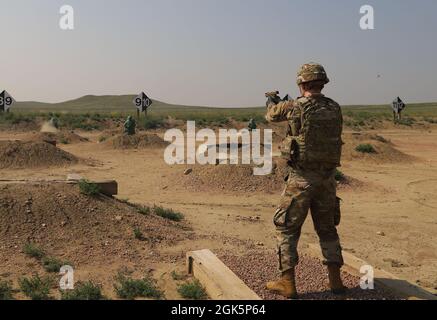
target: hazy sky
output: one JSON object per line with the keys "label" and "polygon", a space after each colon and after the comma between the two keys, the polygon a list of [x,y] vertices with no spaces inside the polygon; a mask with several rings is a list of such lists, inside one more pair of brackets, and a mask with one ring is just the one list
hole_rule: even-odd
{"label": "hazy sky", "polygon": [[[7,89],[18,101],[29,100],[57,102],[89,94],[130,94],[143,90],[153,98],[172,103],[196,105],[227,106],[251,106],[265,104],[264,92],[275,89],[296,96],[298,92],[295,83],[296,71],[303,62],[316,61],[324,64],[332,82],[326,87],[326,94],[344,104],[389,103],[397,94],[409,102],[437,101],[437,0],[339,0],[335,1],[319,0],[40,0],[0,0],[1,69],[0,74],[0,89]],[[59,28],[59,9],[64,4],[72,5],[75,11],[75,31],[64,31]],[[360,6],[371,3],[375,10],[375,30],[364,31],[359,28]]]}

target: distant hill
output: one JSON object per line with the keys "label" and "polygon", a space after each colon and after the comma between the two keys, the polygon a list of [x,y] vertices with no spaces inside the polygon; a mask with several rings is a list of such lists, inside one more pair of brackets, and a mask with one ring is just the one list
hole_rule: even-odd
{"label": "distant hill", "polygon": [[[87,112],[114,112],[133,113],[135,109],[132,102],[136,95],[105,95],[101,96],[91,95],[87,95],[76,99],[58,103],[49,103],[28,101],[26,102],[17,102],[13,107],[12,111],[23,112]],[[151,111],[156,114],[164,113],[174,115],[188,114],[189,112],[220,113],[224,116],[238,112],[248,113],[251,114],[256,113],[263,114],[265,111],[265,107],[240,108],[220,108],[197,106],[193,106],[170,104],[157,100],[153,100]],[[379,114],[377,113],[391,114],[391,106],[387,104],[385,105],[364,105],[342,106],[345,113],[351,112],[356,113],[366,113]],[[437,115],[437,103],[409,103],[404,114],[427,116],[433,116]]]}
{"label": "distant hill", "polygon": [[[63,112],[61,111],[76,112],[117,112],[132,111],[134,108],[132,102],[136,95],[105,95],[103,96],[87,95],[76,99],[58,103],[47,103],[30,101],[18,102],[14,105],[13,109],[19,111],[26,111],[41,112],[56,111]],[[153,103],[152,107],[161,110],[173,111],[174,110],[189,109],[191,110],[199,108],[204,109],[208,107],[187,106],[170,104],[153,99]]]}

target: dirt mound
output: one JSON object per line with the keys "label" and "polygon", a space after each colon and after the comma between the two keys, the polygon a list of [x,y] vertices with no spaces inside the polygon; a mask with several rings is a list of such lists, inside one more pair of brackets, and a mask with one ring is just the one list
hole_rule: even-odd
{"label": "dirt mound", "polygon": [[[342,136],[345,143],[342,154],[342,161],[369,161],[377,163],[404,162],[410,162],[415,160],[415,158],[404,153],[396,149],[396,146],[390,141],[386,139],[381,135],[375,134],[360,133],[346,133]],[[375,151],[370,153],[356,151],[356,148],[361,145],[371,145]],[[273,140],[276,146],[282,142],[283,132],[277,135],[274,131]]]}
{"label": "dirt mound", "polygon": [[[396,149],[394,144],[379,135],[375,135],[362,133],[352,133],[350,134],[345,134],[343,138],[344,142],[342,158],[343,161],[354,161],[358,160],[369,161],[377,163],[406,162],[414,161],[414,157],[408,155]],[[357,151],[357,147],[364,147],[364,152]]]}
{"label": "dirt mound", "polygon": [[55,166],[64,166],[73,164],[78,162],[78,160],[75,156],[56,147],[51,144],[44,142],[39,142],[29,141],[25,142],[21,141],[0,141],[0,169],[11,168],[11,169],[44,167]]}
{"label": "dirt mound", "polygon": [[[113,278],[120,268],[131,268],[143,274],[151,265],[151,261],[159,260],[158,247],[173,244],[180,240],[190,238],[192,233],[184,222],[175,222],[160,217],[154,214],[140,214],[135,206],[107,197],[92,197],[81,194],[78,186],[60,183],[44,184],[14,184],[0,185],[0,255],[2,259],[0,274],[7,272],[12,279],[38,272],[43,273],[41,263],[34,259],[28,257],[22,252],[24,244],[31,243],[43,249],[47,255],[71,263],[75,270],[75,278],[89,280],[95,280],[99,283],[105,283],[107,287],[112,288]],[[139,240],[134,234],[135,228],[143,234]]]}
{"label": "dirt mound", "polygon": [[107,140],[108,140],[119,135],[120,135],[120,129],[105,129],[107,130],[103,130],[102,132],[98,137],[98,142],[100,143],[107,142]]}
{"label": "dirt mound", "polygon": [[276,176],[270,175],[265,177],[257,176],[253,176],[253,167],[249,165],[240,165],[236,166],[232,165],[219,165],[217,166],[199,166],[194,168],[193,171],[187,179],[186,186],[191,187],[190,189],[194,189],[197,191],[212,189],[216,190],[233,191],[267,191],[266,183],[273,187],[275,186]]}
{"label": "dirt mound", "polygon": [[132,136],[126,135],[121,135],[115,136],[107,140],[105,143],[115,149],[132,149],[155,148],[163,148],[169,145],[169,143],[165,141],[156,134],[141,133]]}
{"label": "dirt mound", "polygon": [[[206,166],[197,166],[193,167],[191,173],[182,177],[182,185],[192,191],[198,192],[201,191],[218,191],[241,192],[251,192],[278,193],[284,188],[285,178],[287,176],[289,169],[287,162],[281,158],[276,158],[274,162],[272,173],[268,175],[258,176],[253,175],[253,165],[220,165],[214,166],[210,165]],[[339,187],[356,188],[362,186],[362,183],[356,179],[347,176],[343,176],[339,182]]]}
{"label": "dirt mound", "polygon": [[359,189],[362,190],[369,187],[370,186],[366,183],[353,177],[346,175],[342,174],[342,176],[340,177],[336,177],[337,181],[337,189],[340,190],[355,190]]}
{"label": "dirt mound", "polygon": [[252,192],[263,192],[272,193],[283,187],[284,179],[286,172],[284,166],[278,166],[274,169],[272,174],[263,176],[257,176],[253,175],[253,165],[222,165],[195,166],[190,174],[184,177],[183,182],[184,186],[194,191],[219,190],[237,192],[235,191]]}
{"label": "dirt mound", "polygon": [[41,132],[37,133],[28,140],[35,141],[49,142],[53,141],[57,143],[58,144],[68,144],[85,142],[89,141],[88,139],[80,136],[72,131],[61,131],[56,133],[48,132]]}

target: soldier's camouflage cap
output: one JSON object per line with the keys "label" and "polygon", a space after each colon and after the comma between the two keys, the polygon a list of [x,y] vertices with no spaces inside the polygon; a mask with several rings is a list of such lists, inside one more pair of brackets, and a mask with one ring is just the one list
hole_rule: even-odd
{"label": "soldier's camouflage cap", "polygon": [[303,83],[314,81],[324,81],[325,84],[329,83],[329,79],[323,66],[319,64],[315,63],[307,63],[309,64],[304,64],[299,71],[297,75],[297,84],[299,85]]}

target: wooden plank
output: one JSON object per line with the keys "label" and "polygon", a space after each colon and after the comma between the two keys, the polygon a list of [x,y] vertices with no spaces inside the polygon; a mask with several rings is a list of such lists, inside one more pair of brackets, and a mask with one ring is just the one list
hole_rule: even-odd
{"label": "wooden plank", "polygon": [[[78,184],[80,180],[85,179],[81,176],[76,174],[69,174],[66,180],[10,180],[0,179],[0,184],[31,184],[52,183],[74,184]],[[90,183],[93,183],[99,186],[102,194],[111,197],[118,194],[118,185],[117,181],[113,180],[103,180],[99,181],[91,180]]]}
{"label": "wooden plank", "polygon": [[90,181],[98,185],[100,189],[100,192],[105,195],[110,197],[118,194],[118,185],[117,181],[113,180],[109,180],[107,181]]}
{"label": "wooden plank", "polygon": [[261,298],[253,291],[239,278],[220,260],[209,250],[205,249],[206,250],[195,251],[187,253],[187,260],[188,272],[200,281],[200,282],[205,288],[210,297],[215,300],[261,300]]}
{"label": "wooden plank", "polygon": [[[90,180],[90,183],[93,183],[99,186],[101,193],[110,197],[111,197],[118,194],[118,185],[117,181],[113,180],[106,180],[100,181]],[[71,174],[67,175],[67,182],[74,183],[76,183],[86,178],[78,174],[74,174]]]}
{"label": "wooden plank", "polygon": [[[401,279],[390,273],[382,269],[374,268],[374,278],[375,284],[378,284],[387,289],[404,298],[408,299],[437,300],[437,297],[428,291],[406,280]],[[343,251],[343,257],[346,269],[356,276],[361,276],[360,271],[361,267],[367,265],[372,265],[348,252]],[[322,257],[320,246],[315,244],[308,244],[308,252],[320,258]]]}
{"label": "wooden plank", "polygon": [[67,181],[69,181],[76,182],[84,179],[81,175],[73,173],[72,174],[68,174],[67,177]]}

